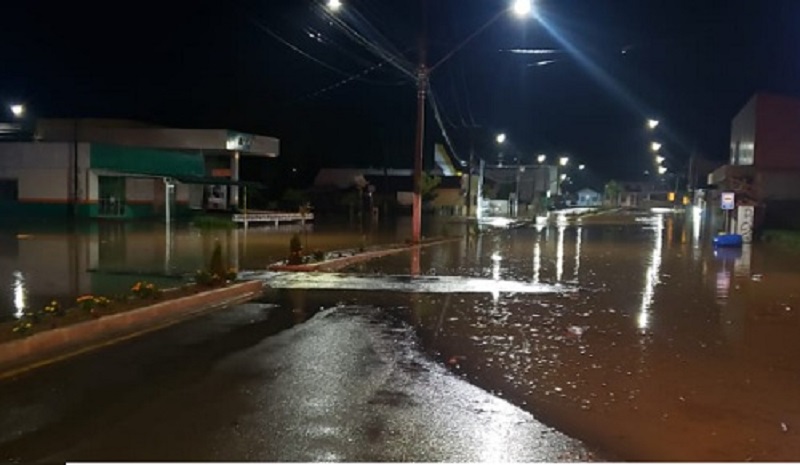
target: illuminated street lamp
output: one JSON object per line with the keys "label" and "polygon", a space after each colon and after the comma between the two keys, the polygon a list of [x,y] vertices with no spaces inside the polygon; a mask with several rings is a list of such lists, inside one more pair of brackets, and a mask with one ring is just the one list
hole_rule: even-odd
{"label": "illuminated street lamp", "polygon": [[560,166],[564,167],[565,165],[566,167],[569,162],[569,157],[561,157],[559,160],[559,162]]}
{"label": "illuminated street lamp", "polygon": [[669,170],[665,167],[661,166],[658,170],[659,174],[662,175],[666,174],[668,171]]}
{"label": "illuminated street lamp", "polygon": [[578,166],[578,169],[582,171],[585,170],[586,166],[585,164],[582,164]]}
{"label": "illuminated street lamp", "polygon": [[25,108],[24,105],[20,104],[14,104],[10,106],[10,109],[12,113],[15,118],[19,118],[23,116],[25,112]]}
{"label": "illuminated street lamp", "polygon": [[539,154],[537,158],[538,163],[542,164],[546,161],[547,157],[545,154]]}
{"label": "illuminated street lamp", "polygon": [[341,9],[342,5],[341,0],[328,0],[327,7],[330,10],[335,12]]}
{"label": "illuminated street lamp", "polygon": [[658,120],[652,119],[648,119],[647,124],[649,129],[653,130],[657,128],[660,123]]}
{"label": "illuminated street lamp", "polygon": [[662,148],[662,144],[658,142],[652,142],[651,145],[651,149],[653,152],[657,152]]}
{"label": "illuminated street lamp", "polygon": [[656,160],[659,165],[665,161],[665,157],[661,156],[656,156]]}
{"label": "illuminated street lamp", "polygon": [[567,174],[561,174],[560,177],[560,179],[562,182],[566,180],[567,178]]}
{"label": "illuminated street lamp", "polygon": [[515,0],[512,7],[514,14],[520,18],[530,16],[533,12],[533,7],[532,0]]}
{"label": "illuminated street lamp", "polygon": [[505,143],[507,139],[507,137],[505,133],[501,133],[496,136],[496,142],[501,145]]}

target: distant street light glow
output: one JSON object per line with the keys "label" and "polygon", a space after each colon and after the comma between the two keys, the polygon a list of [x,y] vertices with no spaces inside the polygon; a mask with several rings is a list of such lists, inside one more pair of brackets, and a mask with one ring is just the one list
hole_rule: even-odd
{"label": "distant street light glow", "polygon": [[515,0],[513,6],[513,10],[515,15],[519,17],[526,17],[530,15],[533,11],[533,7],[532,0]]}
{"label": "distant street light glow", "polygon": [[653,119],[649,119],[647,123],[650,130],[657,128],[660,123],[658,120]]}
{"label": "distant street light glow", "polygon": [[567,166],[567,165],[569,162],[569,157],[561,157],[559,161],[560,165],[563,166]]}
{"label": "distant street light glow", "polygon": [[657,152],[662,148],[662,144],[658,142],[653,142],[652,141],[651,146],[652,151]]}
{"label": "distant street light glow", "polygon": [[542,164],[543,163],[546,161],[547,157],[545,154],[539,154],[537,158],[538,163]]}
{"label": "distant street light glow", "polygon": [[23,105],[19,104],[14,104],[10,106],[10,109],[13,115],[18,118],[22,116],[23,115],[25,111],[25,107]]}
{"label": "distant street light glow", "polygon": [[561,173],[560,178],[562,182],[566,180],[567,179],[567,175],[566,174],[562,174]]}
{"label": "distant street light glow", "polygon": [[665,161],[665,157],[661,156],[656,156],[656,160],[659,165]]}
{"label": "distant street light glow", "polygon": [[586,165],[582,164],[580,165],[579,165],[578,169],[582,171],[583,170],[586,168]]}
{"label": "distant street light glow", "polygon": [[504,133],[502,133],[497,135],[496,140],[498,144],[503,144],[506,142],[507,138],[506,134]]}
{"label": "distant street light glow", "polygon": [[662,166],[663,167],[659,167],[659,174],[663,175],[667,173],[668,169],[667,168]]}
{"label": "distant street light glow", "polygon": [[327,4],[327,7],[332,11],[337,11],[341,9],[342,5],[341,0],[329,0]]}

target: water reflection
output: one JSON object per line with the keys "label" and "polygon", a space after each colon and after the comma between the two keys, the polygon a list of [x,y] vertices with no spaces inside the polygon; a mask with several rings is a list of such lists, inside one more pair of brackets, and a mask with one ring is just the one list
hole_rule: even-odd
{"label": "water reflection", "polygon": [[561,224],[558,228],[557,250],[556,257],[556,282],[561,283],[563,278],[564,268],[564,238],[566,226]]}
{"label": "water reflection", "polygon": [[540,284],[541,262],[541,245],[538,238],[534,245],[533,268],[533,284]]}
{"label": "water reflection", "polygon": [[21,271],[15,271],[13,274],[14,278],[13,291],[15,312],[14,317],[18,319],[23,317],[26,307],[26,294],[25,279]]}
{"label": "water reflection", "polygon": [[579,281],[580,265],[581,258],[582,236],[583,228],[578,226],[576,233],[576,244],[575,248],[576,252],[575,259],[575,281],[577,282]]}
{"label": "water reflection", "polygon": [[[195,270],[208,266],[216,243],[222,246],[223,256],[228,265],[242,269],[263,269],[271,263],[286,258],[291,235],[302,230],[298,227],[250,227],[246,232],[242,229],[202,229],[180,224],[171,225],[116,222],[86,224],[74,229],[38,224],[0,225],[0,279],[7,284],[0,286],[0,321],[14,319],[24,310],[43,308],[51,299],[65,304],[84,294],[112,295],[126,291],[136,281],[147,280],[163,288],[175,286],[191,278]],[[308,230],[307,241],[309,249],[333,250],[350,249],[363,245],[363,235],[347,225],[322,224]],[[406,222],[398,221],[371,233],[366,239],[366,245],[398,242],[407,236]],[[435,228],[437,223],[432,220],[427,228]]]}
{"label": "water reflection", "polygon": [[645,272],[645,285],[642,294],[642,300],[639,313],[637,320],[638,328],[643,332],[647,331],[651,325],[651,306],[652,306],[656,287],[660,281],[660,271],[662,259],[662,255],[664,228],[664,215],[657,215],[653,220],[655,232],[654,240],[647,270]]}

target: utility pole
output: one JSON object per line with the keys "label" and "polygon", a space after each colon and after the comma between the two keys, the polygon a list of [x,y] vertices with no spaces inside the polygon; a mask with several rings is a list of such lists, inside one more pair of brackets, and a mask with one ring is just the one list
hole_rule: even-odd
{"label": "utility pole", "polygon": [[468,166],[468,174],[467,178],[468,180],[467,191],[466,212],[466,216],[470,217],[471,213],[472,199],[472,175],[474,164],[474,132],[470,130],[470,150]]}
{"label": "utility pole", "polygon": [[413,178],[414,184],[414,189],[412,205],[412,243],[417,244],[421,243],[422,192],[421,187],[424,146],[425,120],[425,104],[428,82],[428,70],[426,64],[426,39],[427,17],[425,5],[425,0],[420,0],[423,21],[422,30],[419,41],[419,66],[417,72],[417,120]]}

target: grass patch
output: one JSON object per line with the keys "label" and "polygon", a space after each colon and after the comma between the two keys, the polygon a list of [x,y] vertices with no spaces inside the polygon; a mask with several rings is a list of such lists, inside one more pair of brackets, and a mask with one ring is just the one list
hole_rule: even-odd
{"label": "grass patch", "polygon": [[232,229],[235,225],[231,216],[211,215],[201,215],[192,219],[192,225],[199,228],[206,229]]}
{"label": "grass patch", "polygon": [[800,230],[767,230],[763,233],[762,238],[765,242],[783,245],[795,248],[800,249]]}

